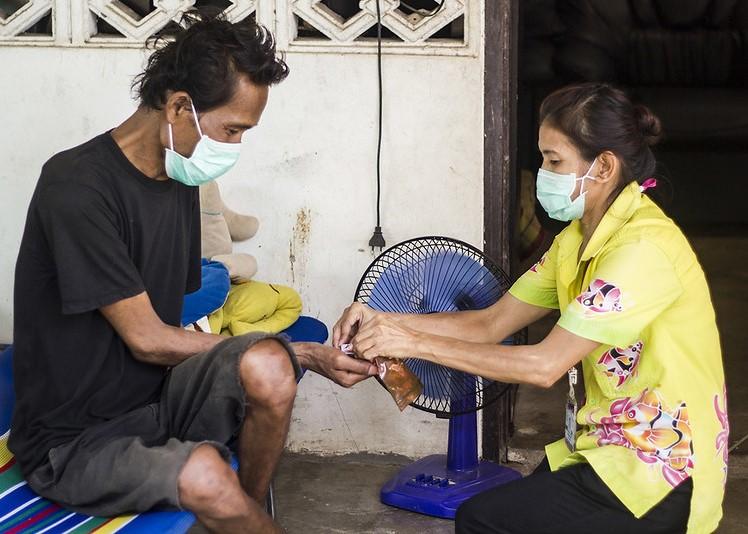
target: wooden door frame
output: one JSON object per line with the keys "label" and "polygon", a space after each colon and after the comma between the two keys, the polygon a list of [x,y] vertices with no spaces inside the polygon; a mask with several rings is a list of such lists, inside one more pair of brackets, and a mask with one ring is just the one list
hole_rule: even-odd
{"label": "wooden door frame", "polygon": [[[498,262],[502,269],[514,280],[517,261],[514,226],[518,212],[517,205],[517,61],[519,42],[519,0],[485,0],[484,83],[484,252]],[[516,394],[516,386],[512,386],[509,393],[483,410],[482,427],[482,458],[506,463]]]}

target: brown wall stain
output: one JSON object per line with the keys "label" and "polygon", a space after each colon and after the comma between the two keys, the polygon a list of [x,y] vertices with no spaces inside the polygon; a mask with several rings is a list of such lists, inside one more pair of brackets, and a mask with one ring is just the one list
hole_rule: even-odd
{"label": "brown wall stain", "polygon": [[[311,210],[307,208],[301,208],[296,215],[296,222],[293,228],[292,235],[289,245],[289,258],[292,283],[298,287],[303,283],[304,273],[306,265],[306,247],[310,241],[311,227]],[[297,284],[297,276],[300,282]]]}
{"label": "brown wall stain", "polygon": [[296,223],[293,232],[296,240],[302,245],[308,243],[311,229],[311,211],[307,208],[302,208],[297,214]]}

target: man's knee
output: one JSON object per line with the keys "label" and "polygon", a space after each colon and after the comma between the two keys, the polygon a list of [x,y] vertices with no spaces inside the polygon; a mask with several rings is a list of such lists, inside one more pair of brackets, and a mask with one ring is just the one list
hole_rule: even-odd
{"label": "man's knee", "polygon": [[185,508],[197,513],[215,517],[221,517],[225,511],[230,511],[235,504],[234,500],[241,489],[238,478],[227,463],[213,446],[204,443],[194,449],[180,472],[177,485],[180,504]]}
{"label": "man's knee", "polygon": [[282,343],[273,339],[266,339],[256,343],[242,354],[240,362],[240,376],[248,398],[252,401],[265,405],[283,407],[293,402],[296,392],[296,379],[290,355]]}

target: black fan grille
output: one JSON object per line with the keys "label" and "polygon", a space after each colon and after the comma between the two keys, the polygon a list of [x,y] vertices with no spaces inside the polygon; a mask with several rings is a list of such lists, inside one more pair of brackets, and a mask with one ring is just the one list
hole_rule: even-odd
{"label": "black fan grille", "polygon": [[[455,239],[435,236],[412,239],[393,246],[376,258],[363,275],[356,292],[355,300],[383,311],[418,314],[465,310],[483,309],[495,303],[509,288],[509,278],[494,262],[475,247]],[[435,414],[439,417],[449,417],[475,411],[496,400],[510,388],[508,384],[478,377],[415,358],[406,358],[405,363],[419,378],[424,386],[423,392],[412,404],[415,408]]]}

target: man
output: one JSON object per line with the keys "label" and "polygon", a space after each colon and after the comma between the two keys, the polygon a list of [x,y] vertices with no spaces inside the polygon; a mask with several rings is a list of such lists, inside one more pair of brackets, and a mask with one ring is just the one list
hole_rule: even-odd
{"label": "man", "polygon": [[[190,509],[210,530],[222,532],[274,532],[280,529],[263,510],[268,487],[286,439],[300,364],[348,387],[376,373],[376,368],[331,348],[309,343],[289,344],[282,337],[254,334],[228,339],[179,327],[183,295],[200,288],[199,185],[226,172],[237,161],[242,134],[258,123],[267,101],[269,86],[283,80],[289,73],[268,31],[250,22],[235,23],[195,15],[189,28],[151,56],[145,71],[134,81],[141,102],[137,111],[118,127],[82,145],[54,156],[45,164],[31,202],[17,264],[15,285],[14,370],[17,400],[9,443],[31,487],[43,496],[84,514],[107,515],[169,507]],[[240,466],[238,476],[227,464],[229,441],[236,445]]]}

